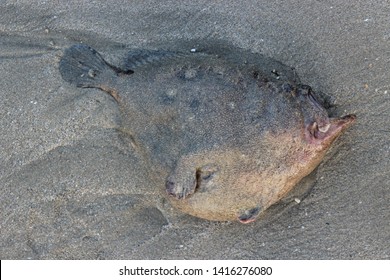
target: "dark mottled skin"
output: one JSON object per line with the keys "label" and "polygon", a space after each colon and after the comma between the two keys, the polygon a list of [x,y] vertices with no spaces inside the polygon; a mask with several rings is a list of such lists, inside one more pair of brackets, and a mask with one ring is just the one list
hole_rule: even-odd
{"label": "dark mottled skin", "polygon": [[354,114],[339,118],[329,118],[328,113],[308,86],[300,85],[296,77],[283,65],[261,56],[236,49],[224,49],[218,52],[218,48],[193,52],[143,51],[131,52],[123,70],[107,64],[95,50],[83,45],[76,45],[66,50],[60,64],[60,71],[64,79],[80,87],[96,87],[108,92],[119,104],[122,114],[122,126],[136,150],[143,157],[145,164],[158,187],[164,187],[173,205],[189,214],[211,220],[239,220],[243,223],[253,222],[259,214],[280,199],[317,166],[332,143],[355,119]]}

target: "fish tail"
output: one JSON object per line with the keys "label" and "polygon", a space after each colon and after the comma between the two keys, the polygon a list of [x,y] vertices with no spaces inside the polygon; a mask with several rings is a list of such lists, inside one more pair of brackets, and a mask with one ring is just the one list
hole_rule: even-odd
{"label": "fish tail", "polygon": [[115,98],[114,93],[116,94],[112,86],[115,82],[116,78],[119,74],[130,74],[134,72],[130,70],[124,71],[107,63],[97,51],[86,45],[76,44],[65,50],[64,54],[60,61],[59,70],[64,80],[79,87],[88,88],[98,88],[109,93]]}

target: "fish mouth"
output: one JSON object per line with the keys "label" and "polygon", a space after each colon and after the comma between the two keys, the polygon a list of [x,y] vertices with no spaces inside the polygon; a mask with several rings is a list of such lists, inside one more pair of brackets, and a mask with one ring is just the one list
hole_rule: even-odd
{"label": "fish mouth", "polygon": [[324,146],[324,145],[328,146],[340,135],[348,128],[354,123],[356,122],[356,115],[351,114],[338,118],[329,118],[327,122],[320,124],[315,121],[307,125],[305,129],[305,138],[307,142],[311,144]]}

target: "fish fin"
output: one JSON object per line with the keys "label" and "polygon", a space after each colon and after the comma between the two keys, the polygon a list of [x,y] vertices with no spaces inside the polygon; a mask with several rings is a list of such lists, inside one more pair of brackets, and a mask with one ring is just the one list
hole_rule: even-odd
{"label": "fish fin", "polygon": [[261,211],[261,207],[259,206],[256,207],[245,211],[240,215],[239,214],[238,219],[241,223],[245,224],[249,223],[254,222],[259,215]]}
{"label": "fish fin", "polygon": [[86,45],[80,44],[76,44],[65,50],[64,54],[60,61],[59,70],[64,80],[79,87],[88,88],[99,88],[111,94],[112,90],[110,86],[115,78],[120,74],[130,74],[134,72],[130,70],[124,71],[107,63],[97,51]]}
{"label": "fish fin", "polygon": [[164,59],[169,58],[180,56],[180,54],[175,52],[170,51],[158,50],[145,50],[137,49],[129,52],[127,57],[128,57],[124,67],[127,69],[135,69],[138,67],[155,62],[157,62]]}

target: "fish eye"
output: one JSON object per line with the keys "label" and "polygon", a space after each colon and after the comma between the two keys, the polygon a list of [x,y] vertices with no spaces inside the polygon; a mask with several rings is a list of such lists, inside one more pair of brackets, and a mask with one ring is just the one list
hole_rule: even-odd
{"label": "fish eye", "polygon": [[212,175],[212,173],[207,173],[204,175],[202,175],[202,180],[206,180],[211,179]]}
{"label": "fish eye", "polygon": [[211,180],[215,175],[218,171],[218,168],[214,165],[206,165],[202,167],[196,169],[196,177],[197,187],[200,187],[201,183],[202,182],[206,182]]}

